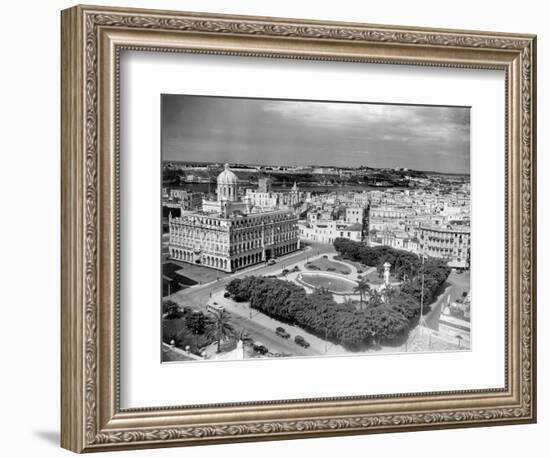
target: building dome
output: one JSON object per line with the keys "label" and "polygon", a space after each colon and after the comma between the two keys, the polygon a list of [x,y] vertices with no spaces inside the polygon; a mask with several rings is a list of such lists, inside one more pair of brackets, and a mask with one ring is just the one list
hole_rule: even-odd
{"label": "building dome", "polygon": [[229,165],[225,164],[224,168],[226,169],[217,176],[217,182],[218,186],[223,185],[237,185],[238,180],[236,175],[229,169]]}
{"label": "building dome", "polygon": [[237,201],[237,186],[238,180],[236,175],[229,169],[229,165],[225,163],[225,169],[217,178],[217,195],[218,201],[228,201],[233,202]]}

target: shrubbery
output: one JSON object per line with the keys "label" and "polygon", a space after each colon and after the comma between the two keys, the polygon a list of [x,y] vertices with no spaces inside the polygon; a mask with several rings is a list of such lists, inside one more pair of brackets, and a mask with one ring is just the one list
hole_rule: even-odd
{"label": "shrubbery", "polygon": [[402,280],[412,277],[418,270],[421,264],[420,257],[408,251],[395,249],[387,246],[367,247],[362,243],[343,238],[336,238],[334,242],[334,246],[342,258],[359,262],[366,265],[376,267],[380,274],[383,270],[383,264],[388,261],[392,266],[392,272],[397,279]]}
{"label": "shrubbery", "polygon": [[414,297],[419,303],[422,295],[422,274],[424,274],[424,303],[428,304],[434,300],[441,285],[445,282],[449,275],[451,270],[442,259],[428,258],[423,265],[421,265],[416,274],[401,286],[401,292]]}
{"label": "shrubbery", "polygon": [[[361,349],[377,343],[391,343],[405,336],[414,320],[420,313],[421,279],[424,273],[424,304],[430,304],[451,272],[443,260],[428,258],[423,265],[419,257],[409,252],[385,247],[368,248],[360,243],[342,239],[336,239],[335,246],[343,258],[359,261],[368,265],[377,265],[386,261],[392,264],[392,270],[397,266],[401,269],[393,274],[404,281],[399,289],[390,288],[384,293],[387,303],[382,303],[380,294],[374,289],[368,294],[367,307],[359,310],[351,303],[336,303],[331,293],[321,289],[307,295],[304,288],[288,281],[274,278],[249,276],[241,279],[234,279],[225,287],[235,301],[249,301],[252,308],[256,309],[280,321],[297,326],[321,338],[325,338],[351,349]],[[430,309],[426,305],[425,312]]]}
{"label": "shrubbery", "polygon": [[174,345],[183,349],[188,347],[192,353],[199,354],[202,348],[214,342],[218,342],[218,353],[221,349],[222,342],[235,335],[233,326],[229,321],[229,315],[227,312],[215,313],[206,313],[200,310],[195,310],[186,306],[179,306],[174,302],[170,300],[163,301],[163,309],[166,314],[162,322],[162,336],[163,342]]}
{"label": "shrubbery", "polygon": [[325,338],[351,349],[363,348],[377,342],[390,342],[408,331],[408,319],[400,312],[387,305],[358,311],[353,305],[336,303],[330,293],[319,289],[309,294],[300,286],[287,281],[262,277],[246,277],[242,279],[234,279],[227,286],[227,291],[234,297],[250,301],[250,306],[280,321],[295,325],[321,338]]}
{"label": "shrubbery", "polygon": [[408,251],[396,249],[386,246],[368,247],[361,243],[338,237],[334,242],[334,246],[343,258],[361,262],[371,266],[376,266],[380,272],[385,262],[390,262],[392,274],[397,278],[403,281],[399,294],[392,302],[397,301],[408,309],[412,308],[411,299],[420,303],[422,287],[422,274],[424,274],[424,303],[428,304],[433,301],[441,285],[445,282],[451,271],[444,260],[433,258],[427,258],[423,265],[419,256]]}
{"label": "shrubbery", "polygon": [[201,311],[197,311],[185,306],[179,307],[172,301],[168,300],[163,302],[163,310],[168,313],[162,323],[162,341],[169,344],[173,342],[176,346],[183,349],[189,346],[191,353],[200,354],[200,349],[210,344],[214,341],[206,332],[212,324],[212,320],[208,315]]}

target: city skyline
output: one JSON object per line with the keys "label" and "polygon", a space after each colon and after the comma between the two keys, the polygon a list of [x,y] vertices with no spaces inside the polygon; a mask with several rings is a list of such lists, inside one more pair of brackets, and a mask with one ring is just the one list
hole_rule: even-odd
{"label": "city skyline", "polygon": [[[283,164],[272,164],[266,163],[262,164],[233,162],[188,160],[167,160],[163,159],[161,163],[165,164],[169,163],[190,164],[213,165],[221,166],[227,164],[228,164],[232,167],[244,166],[245,167],[260,167],[264,168],[269,167],[293,167],[302,168],[307,167],[332,168],[345,170],[346,169],[358,169],[365,166],[361,165],[357,166],[342,166],[331,164],[321,164],[317,163],[297,165]],[[452,175],[469,176],[471,171],[463,172],[443,172],[431,170],[425,170],[409,168],[404,168],[398,167],[394,168],[384,167],[368,167],[375,170],[408,170],[417,172],[441,174],[442,175]]]}
{"label": "city skyline", "polygon": [[162,155],[164,161],[231,163],[263,165],[313,165],[339,167],[402,168],[443,173],[470,174],[470,108],[464,107],[402,105],[236,98],[183,95],[162,95]]}

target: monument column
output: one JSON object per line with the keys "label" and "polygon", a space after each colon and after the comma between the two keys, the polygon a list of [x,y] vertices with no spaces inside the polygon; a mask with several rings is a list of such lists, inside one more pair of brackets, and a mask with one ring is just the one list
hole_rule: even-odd
{"label": "monument column", "polygon": [[386,261],[383,265],[384,269],[384,283],[386,286],[387,287],[390,283],[389,278],[390,280],[390,270],[391,264],[387,262]]}

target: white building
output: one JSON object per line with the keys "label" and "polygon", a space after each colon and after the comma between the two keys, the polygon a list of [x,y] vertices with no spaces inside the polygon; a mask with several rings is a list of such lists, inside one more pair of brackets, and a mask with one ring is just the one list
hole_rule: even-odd
{"label": "white building", "polygon": [[298,225],[300,233],[300,239],[305,240],[329,244],[332,244],[336,238],[345,238],[359,242],[362,240],[362,224],[356,224],[350,225],[343,221],[331,220],[316,220],[312,222],[299,221]]}
{"label": "white building", "polygon": [[425,255],[447,260],[447,265],[454,268],[467,269],[470,265],[470,247],[471,243],[470,234],[470,227],[466,225],[450,225],[442,227],[434,226],[424,226],[420,228],[420,252]]}
{"label": "white building", "polygon": [[351,206],[346,208],[346,215],[345,219],[346,223],[350,224],[358,224],[356,223],[362,224],[365,217],[366,208],[359,206]]}
{"label": "white building", "polygon": [[283,208],[292,209],[305,200],[305,195],[299,191],[296,182],[290,192],[275,192],[271,190],[270,182],[265,179],[260,179],[258,189],[246,189],[246,197],[254,207],[268,209]]}
{"label": "white building", "polygon": [[169,252],[172,259],[230,272],[262,262],[274,257],[286,254],[299,249],[298,220],[292,211],[279,209],[264,211],[253,207],[249,199],[239,200],[237,178],[227,164],[224,171],[217,178],[217,197],[215,201],[203,200],[203,211],[183,212],[180,218],[169,218]]}

